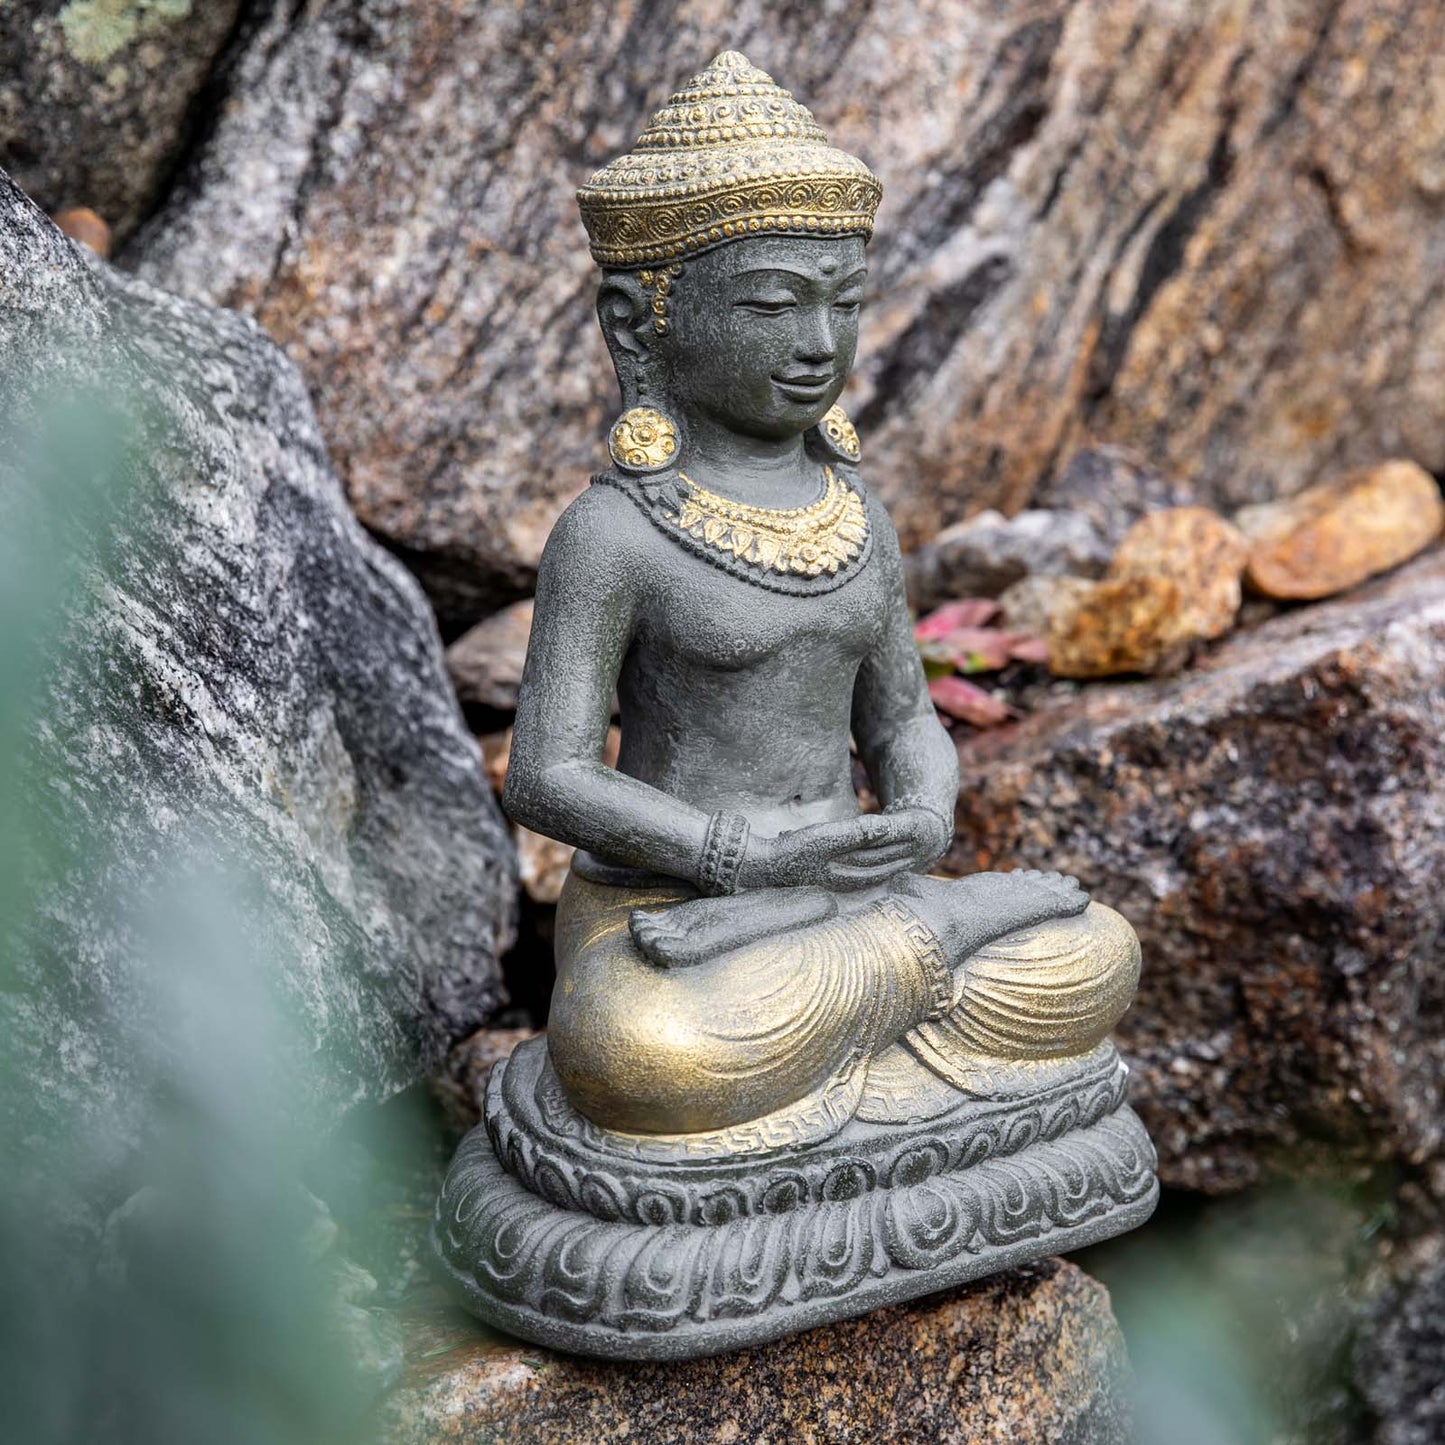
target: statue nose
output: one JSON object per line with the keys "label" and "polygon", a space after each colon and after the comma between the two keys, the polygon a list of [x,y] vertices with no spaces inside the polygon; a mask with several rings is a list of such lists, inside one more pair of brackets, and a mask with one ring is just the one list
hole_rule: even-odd
{"label": "statue nose", "polygon": [[799,359],[811,362],[827,362],[832,360],[836,353],[835,339],[830,315],[824,314],[809,318],[809,324],[799,337],[797,351]]}

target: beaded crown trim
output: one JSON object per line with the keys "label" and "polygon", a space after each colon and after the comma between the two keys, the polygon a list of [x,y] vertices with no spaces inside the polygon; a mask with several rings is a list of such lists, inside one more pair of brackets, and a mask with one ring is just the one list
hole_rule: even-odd
{"label": "beaded crown trim", "polygon": [[882,184],[862,161],[831,146],[810,111],[739,53],[729,50],[689,81],[654,116],[630,153],[611,161],[577,192],[594,259],[601,265],[627,267],[669,261],[751,233],[852,234],[870,238]]}

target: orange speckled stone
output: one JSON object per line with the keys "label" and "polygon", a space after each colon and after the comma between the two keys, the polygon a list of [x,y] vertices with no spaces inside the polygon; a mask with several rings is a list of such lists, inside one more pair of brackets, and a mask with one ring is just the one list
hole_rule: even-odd
{"label": "orange speckled stone", "polygon": [[1440,536],[1445,520],[1445,506],[1433,476],[1411,461],[1396,460],[1350,473],[1278,503],[1247,509],[1238,519],[1252,540],[1247,575],[1250,585],[1268,597],[1286,600],[1310,600],[1331,596],[1410,559]]}
{"label": "orange speckled stone", "polygon": [[1107,570],[1108,579],[1156,576],[1172,580],[1180,587],[1180,610],[1174,621],[1177,630],[1191,639],[1215,639],[1231,629],[1242,600],[1241,578],[1248,553],[1248,545],[1238,529],[1205,507],[1173,507],[1145,515],[1125,534]]}
{"label": "orange speckled stone", "polygon": [[681,1363],[639,1365],[580,1360],[488,1334],[464,1315],[447,1312],[411,1318],[408,1330],[408,1371],[402,1387],[388,1402],[382,1445],[615,1445],[724,1445],[985,1445],[1124,1445],[1131,1437],[1127,1355],[1104,1288],[1071,1264],[1054,1258],[952,1291],[739,1353]]}
{"label": "orange speckled stone", "polygon": [[1167,577],[1146,576],[1104,580],[1096,585],[1074,605],[1052,616],[1047,637],[1050,670],[1057,676],[1084,679],[1136,673],[1144,674],[1169,671],[1183,661],[1190,635],[1181,623],[1185,599],[1180,585]]}

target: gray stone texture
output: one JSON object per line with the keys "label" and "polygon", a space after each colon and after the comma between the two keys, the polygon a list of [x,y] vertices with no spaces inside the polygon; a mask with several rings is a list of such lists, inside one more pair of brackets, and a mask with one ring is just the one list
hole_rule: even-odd
{"label": "gray stone texture", "polygon": [[1145,956],[1140,993],[1116,1034],[1137,1072],[1132,1096],[1159,1150],[1163,1182],[1216,1193],[1242,1187],[1285,1158],[1297,1172],[1314,1146],[1368,1161],[1424,1162],[1440,1158],[1445,1141],[1445,988],[1438,961],[1445,916],[1445,751],[1439,721],[1445,701],[1445,553],[1437,549],[1385,579],[1329,604],[1285,613],[1228,640],[1190,672],[1170,681],[1096,686],[1048,703],[1018,725],[971,737],[964,748],[953,868],[1048,865],[1076,874],[1097,899],[1119,909],[1139,931]]}
{"label": "gray stone texture", "polygon": [[41,207],[52,213],[83,206],[96,211],[118,236],[131,230],[159,199],[185,147],[199,97],[243,8],[242,0],[19,0],[0,6],[0,165]]}
{"label": "gray stone texture", "polygon": [[1198,485],[1183,476],[1165,473],[1139,453],[1120,445],[1086,445],[1073,452],[1059,471],[1044,482],[1037,497],[1038,504],[1057,513],[1080,516],[1103,538],[1105,548],[1110,557],[1132,526],[1148,513],[1179,507],[1208,504]]}
{"label": "gray stone texture", "polygon": [[446,665],[459,699],[465,705],[505,712],[514,711],[532,626],[533,606],[531,599],[524,599],[483,620],[450,645],[446,653]]}
{"label": "gray stone texture", "polygon": [[651,1445],[778,1445],[798,1441],[851,1445],[885,1442],[972,1445],[1004,1439],[1021,1445],[1124,1445],[1133,1439],[1127,1355],[1104,1290],[1071,1263],[1049,1259],[975,1284],[733,1355],[666,1364],[617,1364],[572,1358],[493,1336],[457,1315],[414,1315],[408,1322],[408,1375],[388,1403],[381,1437],[386,1445],[435,1445],[448,1441],[604,1445],[645,1440]]}
{"label": "gray stone texture", "polygon": [[1062,506],[1046,495],[1070,453],[1093,438],[1130,444],[1222,506],[1261,499],[1392,453],[1445,471],[1445,437],[1434,358],[1445,341],[1442,133],[1445,117],[1430,69],[1445,43],[1445,10],[1371,0],[1087,6],[1044,0],[762,4],[762,0],[455,6],[432,0],[340,0],[325,6],[273,5],[237,66],[211,135],[158,220],[128,250],[126,262],[176,291],[250,311],[303,367],[357,514],[417,569],[451,632],[529,589],[550,523],[600,462],[615,398],[591,315],[595,283],[572,193],[596,165],[625,149],[670,85],[725,47],[739,47],[813,108],[835,142],[865,158],[885,182],[862,351],[847,404],[863,436],[866,472],[912,546],[981,507]]}
{"label": "gray stone texture", "polygon": [[1101,576],[1112,554],[1101,533],[1087,517],[1075,511],[1030,509],[1008,518],[990,509],[949,527],[905,559],[905,579],[911,604],[921,612],[954,598],[997,597],[1014,584],[1030,576],[1071,576],[1087,578]]}
{"label": "gray stone texture", "polygon": [[1353,1375],[1375,1425],[1370,1445],[1433,1445],[1445,1436],[1445,1227],[1445,1219],[1434,1219],[1435,1231],[1410,1242],[1380,1268],[1381,1277],[1363,1307],[1360,1333],[1354,1352]]}
{"label": "gray stone texture", "polygon": [[[65,239],[0,173],[0,505],[7,534],[46,504],[72,458],[50,432],[72,393],[122,420],[118,449],[81,458],[101,471],[112,513],[49,647],[21,801],[33,823],[58,839],[50,857],[31,839],[43,869],[42,906],[21,951],[19,989],[5,994],[6,1049],[23,1051],[40,1133],[52,1117],[105,1119],[108,1147],[122,1157],[144,1126],[146,1103],[137,1041],[151,1038],[156,968],[126,908],[158,892],[162,916],[182,916],[182,877],[199,852],[257,890],[238,905],[244,936],[221,940],[269,978],[304,1040],[296,1113],[327,1122],[357,1100],[384,1098],[431,1073],[451,1043],[489,1017],[502,997],[497,959],[512,937],[517,867],[507,832],[447,680],[436,628],[415,580],[354,521],[327,458],[300,375],[249,319],[177,298],[114,271]],[[54,513],[55,536],[30,534],[27,545],[53,545],[65,565],[92,539],[70,514],[91,497],[83,491]],[[217,1018],[205,1027],[244,1028],[243,1019]]]}

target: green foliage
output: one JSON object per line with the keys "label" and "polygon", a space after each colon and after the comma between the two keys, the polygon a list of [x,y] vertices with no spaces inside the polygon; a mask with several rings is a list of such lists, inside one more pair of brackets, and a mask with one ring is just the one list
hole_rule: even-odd
{"label": "green foliage", "polygon": [[1349,1365],[1356,1294],[1370,1258],[1369,1240],[1387,1206],[1380,1181],[1355,1182],[1342,1173],[1340,1179],[1274,1185],[1225,1201],[1168,1195],[1155,1218],[1143,1231],[1084,1253],[1078,1261],[1107,1285],[1127,1341],[1138,1384],[1139,1439],[1142,1445],[1328,1445],[1363,1437],[1356,1430],[1359,1407]]}

